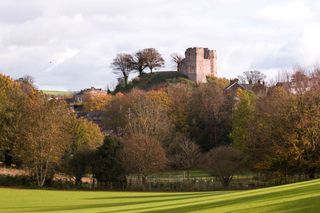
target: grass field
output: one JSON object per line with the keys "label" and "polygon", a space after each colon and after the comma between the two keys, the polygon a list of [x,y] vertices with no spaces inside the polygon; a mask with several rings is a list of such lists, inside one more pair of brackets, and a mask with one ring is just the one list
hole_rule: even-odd
{"label": "grass field", "polygon": [[163,212],[173,213],[178,212],[305,212],[320,212],[320,180],[310,181],[276,187],[255,190],[236,192],[206,192],[184,193],[151,193],[129,192],[101,192],[67,191],[33,190],[12,189],[0,188],[0,212],[100,212],[152,212],[154,213]]}

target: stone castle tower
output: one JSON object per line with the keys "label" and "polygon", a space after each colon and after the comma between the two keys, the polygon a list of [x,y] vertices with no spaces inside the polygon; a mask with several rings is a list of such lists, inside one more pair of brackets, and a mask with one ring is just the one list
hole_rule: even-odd
{"label": "stone castle tower", "polygon": [[216,50],[210,50],[207,48],[202,48],[194,47],[192,48],[188,48],[185,52],[185,57],[180,63],[177,70],[186,75],[189,79],[198,83],[201,83],[206,82],[206,76],[217,76],[217,57]]}

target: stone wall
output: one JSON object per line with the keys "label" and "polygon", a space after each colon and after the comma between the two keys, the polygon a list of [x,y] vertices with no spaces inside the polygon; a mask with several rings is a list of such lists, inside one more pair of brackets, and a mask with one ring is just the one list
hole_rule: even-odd
{"label": "stone wall", "polygon": [[206,76],[216,76],[217,74],[217,69],[216,62],[217,58],[215,50],[210,50],[207,48],[197,48],[193,47],[195,48],[188,48],[185,53],[185,57],[181,62],[178,70],[184,74],[187,75],[189,79],[198,83],[202,82],[206,82]]}

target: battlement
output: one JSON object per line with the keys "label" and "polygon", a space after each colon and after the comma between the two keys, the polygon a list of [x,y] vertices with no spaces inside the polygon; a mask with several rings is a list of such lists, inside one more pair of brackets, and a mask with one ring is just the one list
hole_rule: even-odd
{"label": "battlement", "polygon": [[194,47],[192,48],[188,48],[185,52],[185,57],[181,62],[179,65],[178,70],[184,74],[188,76],[189,79],[194,81],[197,82],[206,82],[206,77],[209,76],[216,76],[217,74],[217,68],[216,64],[217,57],[216,50],[211,50],[207,48]]}

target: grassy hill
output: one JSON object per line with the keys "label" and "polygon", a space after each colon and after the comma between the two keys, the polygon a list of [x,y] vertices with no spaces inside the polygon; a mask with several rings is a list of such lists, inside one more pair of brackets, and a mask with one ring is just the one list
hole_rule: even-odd
{"label": "grassy hill", "polygon": [[126,90],[123,85],[118,85],[115,90],[114,92],[125,92],[130,90],[133,88],[137,88],[145,90],[147,90],[167,85],[171,83],[184,82],[189,83],[193,83],[186,76],[179,72],[175,71],[160,71],[162,72],[157,72],[144,74],[141,76],[135,78],[131,81],[128,83],[128,87]]}
{"label": "grassy hill", "polygon": [[46,90],[42,90],[43,93],[48,95],[57,96],[70,96],[74,93],[73,92],[69,91],[62,91]]}
{"label": "grassy hill", "polygon": [[304,182],[262,189],[237,192],[233,192],[229,191],[180,193],[154,193],[132,192],[101,192],[67,191],[33,190],[10,189],[0,188],[0,212],[99,212],[154,212],[152,213],[165,212],[171,213],[180,212],[320,212],[320,180]]}

